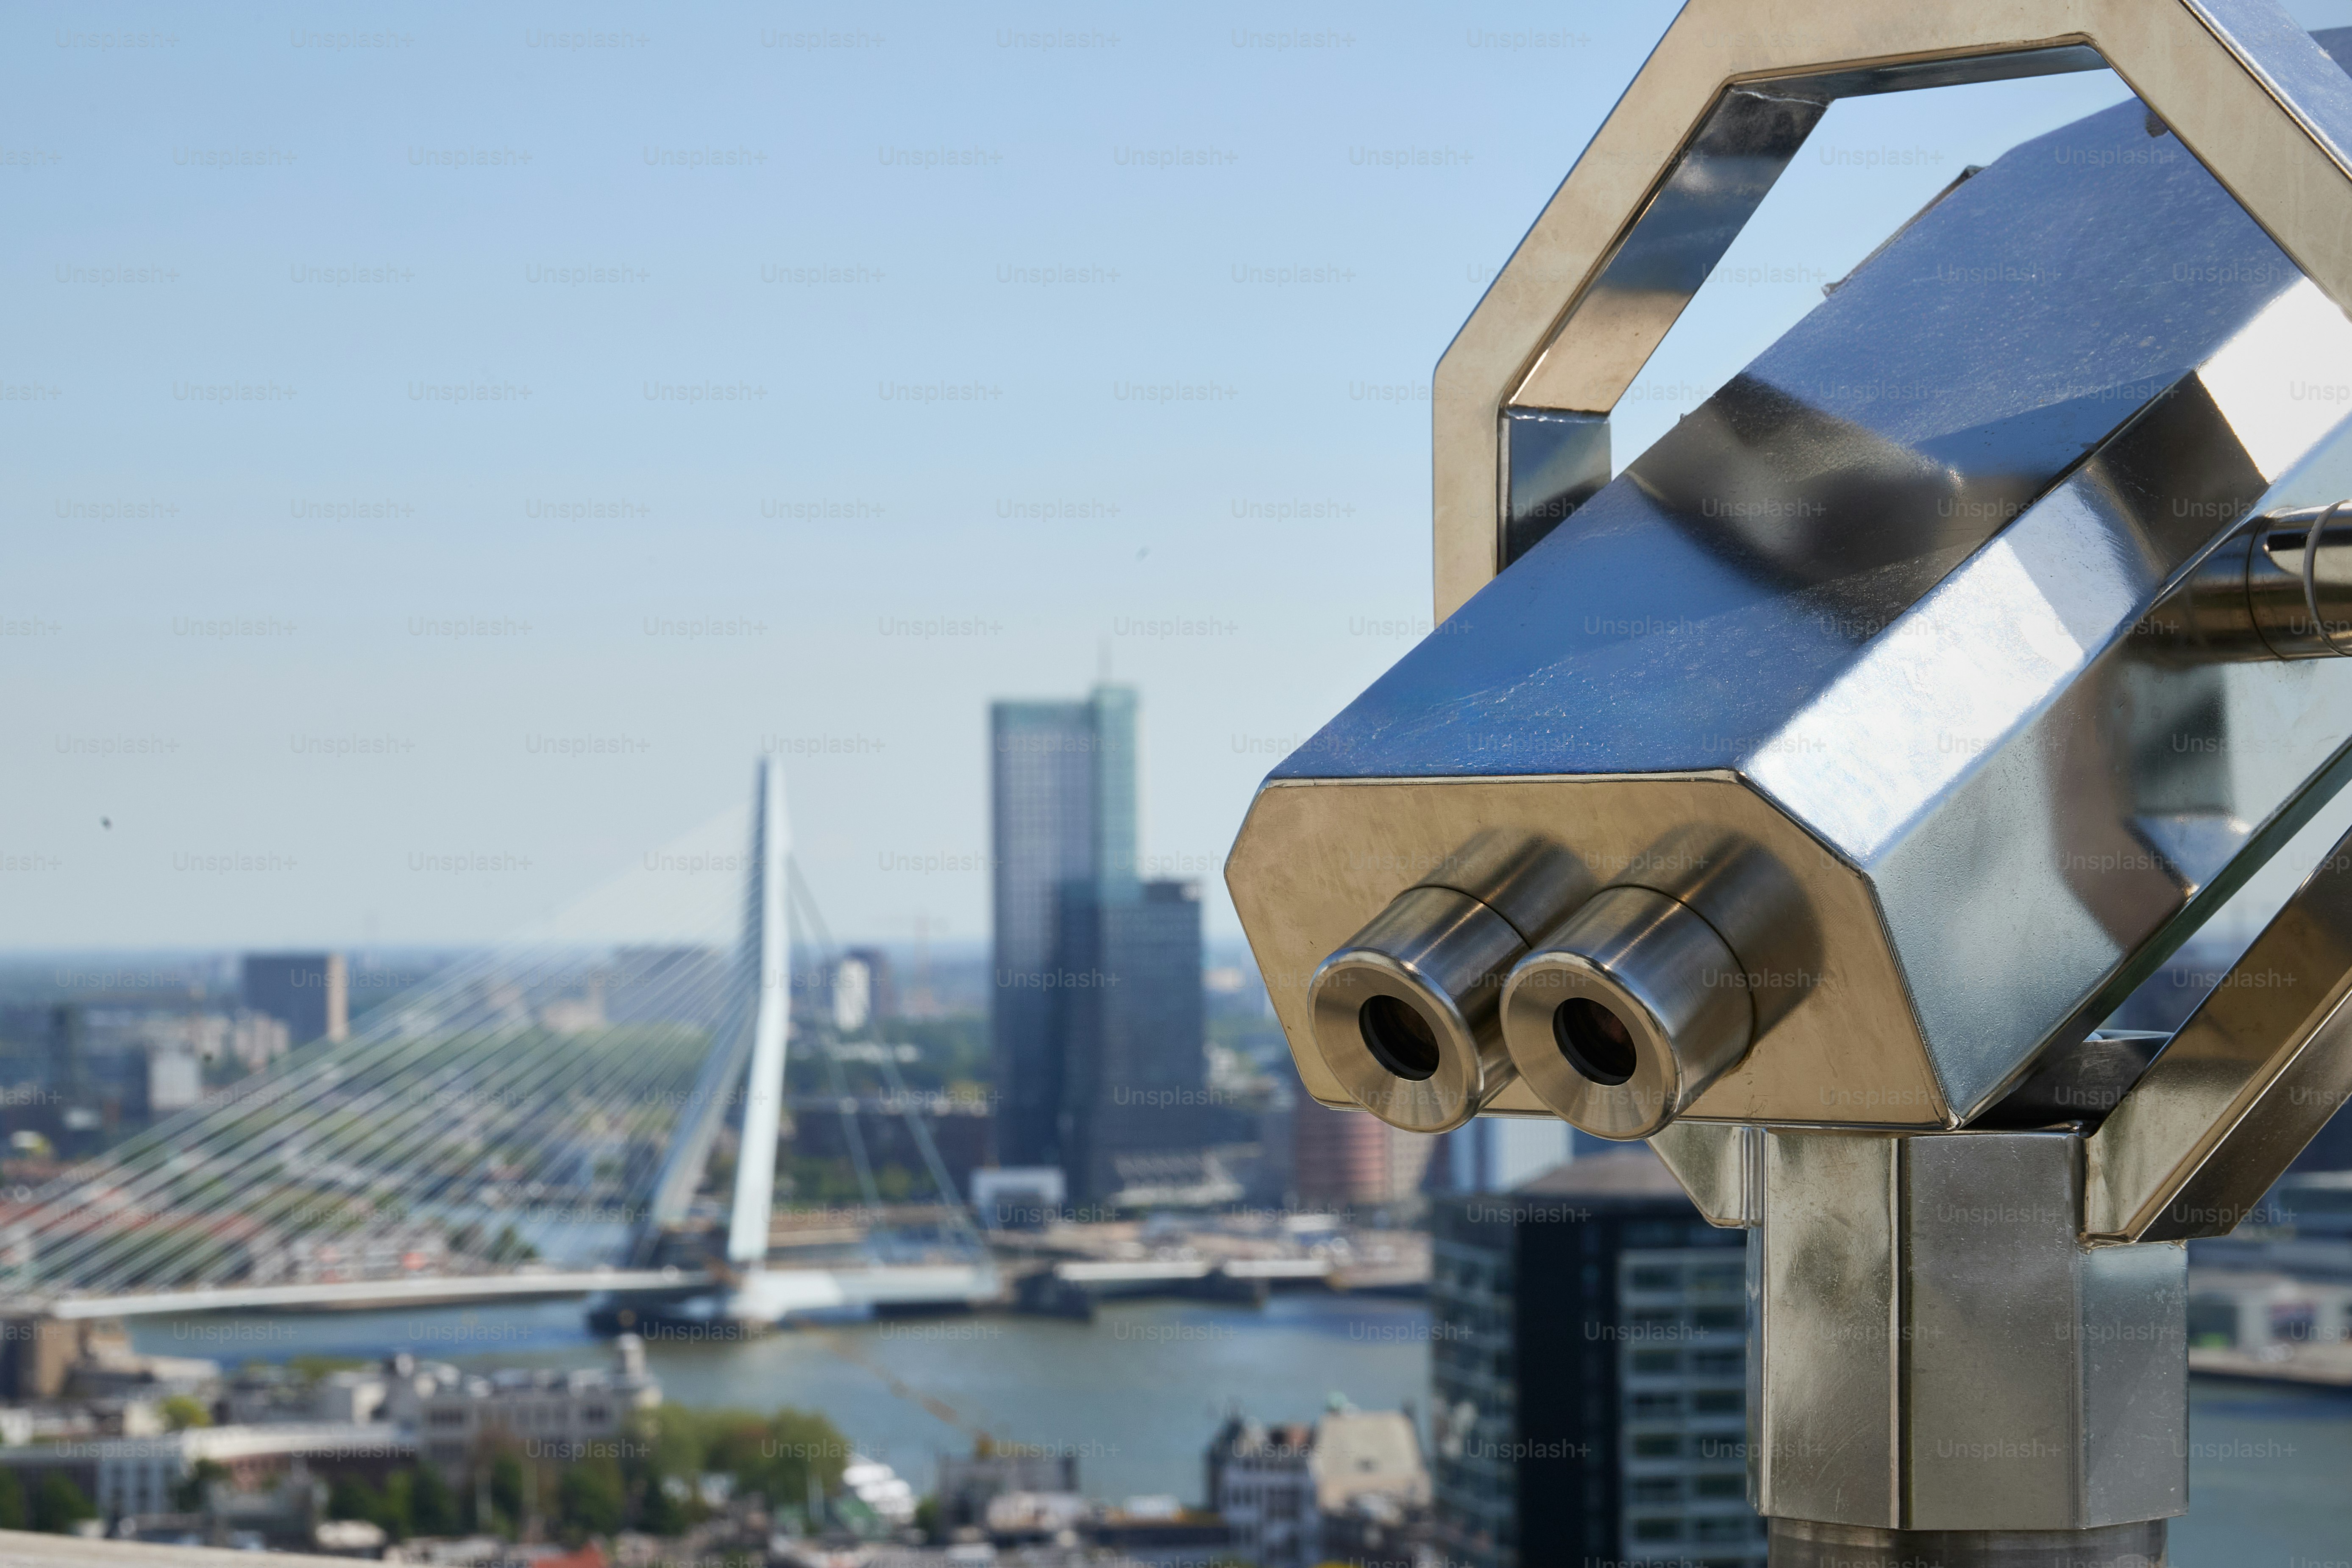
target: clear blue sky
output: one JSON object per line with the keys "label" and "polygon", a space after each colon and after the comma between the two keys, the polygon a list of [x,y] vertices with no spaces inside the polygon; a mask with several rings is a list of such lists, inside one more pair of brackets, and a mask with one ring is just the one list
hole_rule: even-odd
{"label": "clear blue sky", "polygon": [[[742,799],[762,742],[784,741],[800,854],[838,930],[877,937],[986,935],[985,707],[991,697],[1076,694],[1107,664],[1144,694],[1144,848],[1166,872],[1206,880],[1213,936],[1234,929],[1218,869],[1257,779],[1405,648],[1428,612],[1428,378],[1435,358],[1674,13],[1671,3],[1601,6],[1086,9],[601,7],[488,16],[459,6],[218,10],[17,5],[0,33],[0,274],[10,301],[1,349],[0,701],[5,702],[0,946],[453,941],[502,936]],[[1756,351],[1963,164],[2121,96],[2105,74],[1841,103],[1638,386],[1616,430],[1621,463]],[[2310,26],[2352,23],[2352,3],[2295,5]],[[1437,152],[1416,168],[1367,161],[1366,149]]]}

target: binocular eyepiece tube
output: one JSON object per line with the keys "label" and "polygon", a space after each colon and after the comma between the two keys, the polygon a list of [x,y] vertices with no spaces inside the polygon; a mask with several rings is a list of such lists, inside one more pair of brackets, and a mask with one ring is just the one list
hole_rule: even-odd
{"label": "binocular eyepiece tube", "polygon": [[1682,901],[1643,886],[1616,885],[1597,894],[1515,967],[1506,981],[1501,1002],[1502,1033],[1517,1073],[1547,1107],[1580,1129],[1608,1139],[1641,1139],[1663,1129],[1745,1054],[1756,1032],[1752,995],[1731,948],[1707,921]]}
{"label": "binocular eyepiece tube", "polygon": [[1416,1132],[1441,1132],[1461,1125],[1489,1103],[1517,1074],[1500,1030],[1500,998],[1510,967],[1531,950],[1532,937],[1562,917],[1590,890],[1591,879],[1579,862],[1554,844],[1491,831],[1475,837],[1429,877],[1407,889],[1320,966],[1308,989],[1311,1027],[1318,1051],[1352,1101],[1394,1126]]}
{"label": "binocular eyepiece tube", "polygon": [[1418,886],[1409,889],[1321,967],[1310,988],[1311,1025],[1322,1056],[1351,1099],[1391,1124],[1412,1131],[1440,1132],[1464,1124],[1506,1086],[1514,1073],[1497,1023],[1503,975],[1528,948],[1517,932],[1484,903],[1448,887]]}
{"label": "binocular eyepiece tube", "polygon": [[1596,892],[1581,862],[1553,844],[1489,831],[1467,843],[1437,873],[1407,889],[1320,966],[1309,988],[1309,1010],[1315,1047],[1350,1100],[1396,1127],[1424,1133],[1461,1126],[1519,1078],[1544,1106],[1582,1131],[1630,1141],[1659,1132],[1744,1056],[1759,1031],[1751,987],[1730,944],[1692,904],[1643,885],[1615,884]]}

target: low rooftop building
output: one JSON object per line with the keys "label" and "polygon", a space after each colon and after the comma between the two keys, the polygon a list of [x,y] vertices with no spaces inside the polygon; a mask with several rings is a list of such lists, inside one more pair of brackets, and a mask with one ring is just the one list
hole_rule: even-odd
{"label": "low rooftop building", "polygon": [[1433,1493],[1412,1421],[1401,1412],[1364,1412],[1338,1402],[1317,1423],[1266,1426],[1233,1416],[1212,1443],[1207,1462],[1209,1503],[1229,1528],[1234,1553],[1264,1568],[1307,1568],[1328,1559],[1343,1542],[1360,1546],[1368,1537],[1386,1546],[1406,1541],[1412,1526],[1425,1517]]}
{"label": "low rooftop building", "polygon": [[390,1358],[383,1417],[415,1439],[420,1458],[452,1476],[461,1473],[484,1439],[497,1437],[569,1446],[623,1437],[635,1413],[661,1404],[660,1385],[645,1369],[642,1340],[631,1333],[616,1339],[612,1369],[507,1369],[485,1375],[462,1371],[449,1364],[418,1362],[404,1354]]}

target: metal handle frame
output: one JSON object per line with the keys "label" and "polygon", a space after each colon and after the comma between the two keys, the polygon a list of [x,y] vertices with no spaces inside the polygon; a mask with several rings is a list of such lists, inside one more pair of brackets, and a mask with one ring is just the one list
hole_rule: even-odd
{"label": "metal handle frame", "polygon": [[[1435,619],[1450,615],[1607,477],[1607,416],[1832,101],[1843,97],[2111,67],[2336,305],[2352,314],[2352,82],[2273,0],[1689,0],[1446,350],[1433,375],[1433,593]],[[1543,484],[1549,493],[1514,500],[1514,472]],[[1511,454],[1514,423],[1540,436]]]}

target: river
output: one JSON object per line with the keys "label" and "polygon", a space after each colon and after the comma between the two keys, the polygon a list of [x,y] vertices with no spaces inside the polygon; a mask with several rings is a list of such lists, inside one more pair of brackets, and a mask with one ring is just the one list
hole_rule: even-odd
{"label": "river", "polygon": [[[843,1324],[730,1342],[649,1340],[648,1361],[669,1399],[698,1406],[799,1407],[824,1412],[856,1445],[926,1490],[937,1454],[970,1451],[972,1432],[1077,1455],[1082,1489],[1108,1501],[1152,1493],[1200,1500],[1203,1448],[1228,1408],[1267,1421],[1309,1420],[1336,1395],[1366,1408],[1427,1407],[1428,1318],[1421,1302],[1299,1293],[1276,1296],[1264,1310],[1161,1301],[1109,1304],[1092,1324],[1003,1315]],[[2191,1396],[2191,1513],[2171,1530],[2175,1568],[2352,1561],[2352,1397],[2198,1381]],[[132,1321],[134,1341],[143,1352],[216,1357],[226,1365],[307,1354],[376,1357],[396,1348],[475,1368],[601,1364],[606,1347],[584,1331],[576,1304],[497,1309]],[[961,1427],[925,1408],[925,1399],[952,1410]]]}

